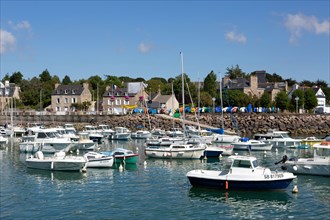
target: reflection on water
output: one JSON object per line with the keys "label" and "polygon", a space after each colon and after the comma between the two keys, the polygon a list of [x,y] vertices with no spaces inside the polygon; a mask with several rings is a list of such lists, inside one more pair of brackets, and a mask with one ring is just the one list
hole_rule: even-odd
{"label": "reflection on water", "polygon": [[53,171],[45,170],[33,169],[27,168],[27,172],[28,174],[33,176],[37,179],[42,179],[61,180],[79,180],[87,177],[85,173],[77,172],[71,172]]}
{"label": "reflection on water", "polygon": [[219,201],[229,203],[237,204],[237,202],[249,201],[252,203],[262,203],[268,201],[272,201],[280,204],[284,204],[288,203],[291,198],[287,191],[248,191],[232,190],[228,191],[224,190],[210,189],[205,188],[191,187],[189,192],[189,196],[193,198],[197,198],[205,200],[215,201]]}

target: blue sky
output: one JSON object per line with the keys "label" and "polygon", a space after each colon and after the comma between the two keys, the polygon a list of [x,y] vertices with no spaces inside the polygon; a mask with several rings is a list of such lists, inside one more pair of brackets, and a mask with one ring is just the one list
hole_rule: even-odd
{"label": "blue sky", "polygon": [[299,82],[303,80],[323,80],[330,84],[330,49],[329,24],[330,20],[329,1],[195,1],[8,1],[0,0],[1,46],[1,64],[0,71],[2,79],[5,74],[20,71],[25,79],[37,76],[46,69],[53,75],[57,75],[62,79],[66,75],[75,80],[97,75],[104,79],[104,75],[127,76],[134,78],[142,77],[147,80],[153,77],[175,77],[181,73],[180,50],[184,55],[184,70],[193,81],[203,80],[210,71],[224,75],[227,68],[238,64],[244,72],[249,73],[258,70],[265,70],[270,74],[276,73],[285,78],[291,78]]}

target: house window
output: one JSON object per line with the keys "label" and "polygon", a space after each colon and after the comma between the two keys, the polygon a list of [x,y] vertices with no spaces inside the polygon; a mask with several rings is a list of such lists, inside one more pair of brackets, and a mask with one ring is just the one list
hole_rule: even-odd
{"label": "house window", "polygon": [[58,90],[56,90],[56,94],[60,94],[60,91]]}
{"label": "house window", "polygon": [[72,98],[72,103],[76,103],[76,98]]}
{"label": "house window", "polygon": [[60,102],[60,98],[57,98],[56,101],[57,104],[61,103]]}
{"label": "house window", "polygon": [[129,105],[129,100],[124,100],[124,105]]}
{"label": "house window", "polygon": [[0,95],[3,95],[3,91],[1,89],[0,91]]}
{"label": "house window", "polygon": [[108,100],[108,105],[113,105],[114,101],[109,99]]}
{"label": "house window", "polygon": [[56,111],[60,111],[60,107],[58,105],[56,108]]}
{"label": "house window", "polygon": [[116,105],[121,105],[121,100],[120,99],[116,99]]}
{"label": "house window", "polygon": [[64,103],[68,103],[68,98],[65,98],[64,101]]}
{"label": "house window", "polygon": [[68,111],[68,107],[64,107],[64,111],[67,112]]}

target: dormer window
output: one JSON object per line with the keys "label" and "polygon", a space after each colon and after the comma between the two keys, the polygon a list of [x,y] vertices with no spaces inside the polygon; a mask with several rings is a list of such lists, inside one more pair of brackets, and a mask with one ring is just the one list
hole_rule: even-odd
{"label": "dormer window", "polygon": [[76,92],[74,88],[72,91],[72,94],[75,94]]}
{"label": "dormer window", "polygon": [[68,92],[67,88],[66,90],[65,88],[64,93],[67,94]]}
{"label": "dormer window", "polygon": [[60,94],[60,91],[58,90],[56,90],[56,94]]}

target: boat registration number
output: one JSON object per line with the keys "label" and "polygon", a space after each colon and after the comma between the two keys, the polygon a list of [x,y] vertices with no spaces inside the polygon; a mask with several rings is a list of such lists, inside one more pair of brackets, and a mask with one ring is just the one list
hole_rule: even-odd
{"label": "boat registration number", "polygon": [[284,175],[282,174],[273,174],[269,175],[264,175],[264,179],[270,179],[279,178],[283,178]]}

